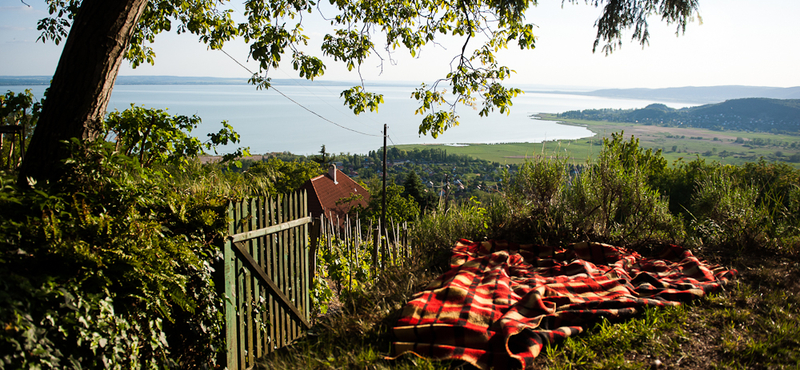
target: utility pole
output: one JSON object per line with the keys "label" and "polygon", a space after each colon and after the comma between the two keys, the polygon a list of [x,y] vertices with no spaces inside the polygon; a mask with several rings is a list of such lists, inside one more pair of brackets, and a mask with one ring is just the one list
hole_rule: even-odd
{"label": "utility pole", "polygon": [[[388,238],[386,234],[386,201],[387,197],[386,190],[387,168],[387,136],[388,124],[384,124],[383,151],[383,184],[382,207],[382,212],[380,228],[381,228],[381,234],[383,237],[383,241],[381,241],[384,257],[386,252],[386,242]],[[385,258],[384,263],[385,265]]]}

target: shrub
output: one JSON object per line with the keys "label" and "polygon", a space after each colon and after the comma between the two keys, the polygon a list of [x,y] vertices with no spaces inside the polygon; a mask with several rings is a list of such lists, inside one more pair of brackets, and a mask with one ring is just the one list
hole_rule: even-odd
{"label": "shrub", "polygon": [[762,245],[765,236],[763,232],[763,224],[767,215],[763,207],[758,205],[757,201],[759,193],[757,188],[751,184],[744,183],[731,174],[733,168],[727,167],[718,167],[708,177],[699,181],[692,199],[695,219],[691,223],[692,229],[704,242],[729,247],[740,250],[757,245]]}
{"label": "shrub", "polygon": [[633,138],[629,142],[625,142],[620,135],[613,134],[611,140],[604,140],[604,146],[597,161],[575,176],[565,189],[564,204],[565,219],[570,226],[587,237],[610,241],[622,245],[647,243],[658,241],[675,240],[683,236],[683,228],[681,222],[669,212],[668,203],[651,184],[663,176],[666,169],[666,163],[659,151],[654,153],[650,150],[643,150],[638,147],[638,140]]}
{"label": "shrub", "polygon": [[513,178],[506,170],[503,181],[506,185],[504,194],[512,208],[521,211],[541,215],[546,219],[553,213],[553,207],[557,205],[560,200],[560,192],[566,178],[566,160],[557,158],[546,158],[536,161],[527,161],[521,165]]}
{"label": "shrub", "polygon": [[[209,133],[207,142],[202,142],[189,134],[203,121],[197,116],[169,115],[166,110],[140,107],[131,104],[131,108],[121,111],[110,112],[104,123],[104,140],[109,139],[115,141],[115,151],[136,158],[143,167],[148,167],[154,164],[166,164],[181,165],[203,153],[206,149],[216,152],[216,146],[239,142],[239,136],[225,120],[221,123],[223,127],[216,133]],[[230,161],[249,154],[249,148],[239,148],[235,152],[223,155],[223,161]]]}
{"label": "shrub", "polygon": [[[186,368],[213,367],[223,346],[221,307],[223,303],[212,282],[213,265],[222,255],[216,246],[227,226],[223,211],[228,199],[222,195],[243,194],[242,190],[181,187],[179,178],[188,182],[203,176],[193,157],[203,151],[239,138],[227,124],[205,144],[187,135],[200,119],[166,115],[165,111],[134,108],[110,115],[105,127],[115,134],[115,143],[102,141],[85,142],[75,139],[67,143],[73,155],[64,164],[67,176],[57,184],[34,184],[26,191],[15,188],[12,176],[3,174],[0,183],[0,301],[0,368],[111,368],[116,369],[182,367]],[[217,171],[222,178],[233,179]]]}
{"label": "shrub", "polygon": [[679,215],[685,219],[691,218],[692,208],[692,198],[698,182],[707,177],[707,174],[713,171],[721,165],[717,162],[708,162],[704,159],[698,157],[694,160],[689,162],[678,161],[660,176],[655,178],[651,185],[669,199],[669,210],[674,215]]}
{"label": "shrub", "polygon": [[508,238],[523,242],[537,242],[546,244],[554,238],[560,240],[566,239],[569,228],[565,223],[565,215],[563,211],[563,200],[565,187],[569,186],[566,159],[554,157],[531,161],[526,161],[513,176],[508,171],[504,173],[503,183],[506,184],[503,194],[503,198],[509,210],[508,215],[509,220],[503,229]]}
{"label": "shrub", "polygon": [[0,271],[4,288],[0,300],[0,319],[5,329],[0,340],[0,355],[8,368],[157,368],[177,366],[188,367],[214,364],[222,342],[220,309],[222,301],[214,289],[211,264],[220,255],[213,243],[225,226],[225,219],[219,217],[222,202],[195,201],[171,192],[160,171],[142,170],[134,160],[114,154],[107,143],[90,143],[74,147],[74,158],[68,163],[70,178],[66,182],[49,186],[35,185],[33,191],[21,192],[13,186],[10,178],[4,179],[0,202],[2,222],[0,229]]}

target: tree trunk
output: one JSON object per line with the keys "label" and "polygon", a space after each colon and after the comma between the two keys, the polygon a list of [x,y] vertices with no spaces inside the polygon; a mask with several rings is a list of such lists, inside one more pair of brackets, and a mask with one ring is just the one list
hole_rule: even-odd
{"label": "tree trunk", "polygon": [[98,136],[116,77],[125,51],[138,21],[148,1],[144,0],[83,0],[72,25],[27,152],[19,172],[19,183],[25,185],[28,177],[41,181],[57,182],[64,174],[61,163],[70,154],[61,142],[73,138],[90,141]]}

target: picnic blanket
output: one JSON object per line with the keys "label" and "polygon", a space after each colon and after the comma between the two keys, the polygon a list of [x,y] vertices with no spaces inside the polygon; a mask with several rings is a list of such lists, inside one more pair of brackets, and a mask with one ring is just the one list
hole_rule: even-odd
{"label": "picnic blanket", "polygon": [[450,263],[452,268],[414,296],[404,308],[393,330],[394,337],[392,359],[407,353],[438,360],[456,359],[468,362],[481,369],[517,367],[529,368],[546,343],[558,341],[582,331],[582,327],[603,318],[617,318],[632,315],[645,306],[669,306],[700,297],[720,288],[738,273],[700,261],[689,251],[678,246],[667,246],[656,258],[644,258],[636,252],[601,243],[578,243],[565,248],[514,244],[495,241],[475,242],[461,240],[454,247]]}

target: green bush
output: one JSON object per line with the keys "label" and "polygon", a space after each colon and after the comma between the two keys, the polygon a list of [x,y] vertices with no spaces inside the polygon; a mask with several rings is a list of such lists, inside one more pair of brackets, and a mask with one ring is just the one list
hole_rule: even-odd
{"label": "green bush", "polygon": [[659,152],[646,151],[638,147],[638,140],[631,138],[630,142],[625,142],[620,135],[614,134],[611,140],[605,139],[603,148],[596,163],[589,165],[581,172],[577,174],[565,188],[564,205],[565,218],[570,227],[589,238],[596,238],[622,245],[660,241],[673,241],[683,237],[683,227],[679,219],[669,212],[667,200],[650,184],[665,172],[666,164]]}
{"label": "green bush", "polygon": [[[112,140],[115,144],[115,152],[137,158],[142,167],[149,167],[155,164],[168,164],[180,166],[208,150],[216,152],[216,146],[239,142],[239,136],[225,120],[221,123],[223,127],[216,133],[207,134],[208,140],[203,142],[189,134],[203,121],[197,116],[171,115],[165,110],[140,107],[131,104],[130,108],[121,112],[116,111],[109,113],[104,123],[104,140]],[[223,155],[223,161],[230,161],[249,154],[248,148],[240,148],[234,152]]]}
{"label": "green bush", "polygon": [[685,219],[691,219],[692,209],[692,197],[697,187],[697,183],[707,177],[707,174],[713,171],[721,165],[717,162],[707,162],[698,156],[695,160],[687,162],[680,160],[675,162],[673,166],[654,179],[652,186],[669,199],[669,209],[672,214],[679,215]]}
{"label": "green bush", "polygon": [[[61,182],[49,184],[30,183],[30,189],[17,189],[12,174],[1,174],[0,183],[0,306],[0,368],[180,368],[213,367],[223,346],[222,299],[213,285],[213,264],[222,257],[217,245],[227,227],[223,212],[231,194],[243,195],[260,187],[219,170],[199,168],[195,156],[220,144],[238,141],[238,136],[227,124],[205,144],[187,135],[199,122],[199,117],[169,116],[164,111],[132,107],[125,111],[112,113],[104,125],[115,141],[67,142],[71,156],[64,164],[66,176]],[[209,174],[219,175],[217,183],[210,181],[193,187],[187,185]],[[222,189],[215,188],[221,182],[251,185]]]}
{"label": "green bush", "polygon": [[[320,238],[317,249],[317,260],[315,276],[312,292],[312,301],[314,309],[320,314],[326,314],[331,300],[335,293],[339,298],[344,305],[358,299],[370,285],[369,282],[375,281],[377,269],[373,264],[374,245],[372,241],[360,240],[356,243],[354,238],[347,240],[333,237],[328,240]],[[329,283],[333,284],[332,288]]]}
{"label": "green bush", "polygon": [[266,178],[272,186],[269,190],[269,196],[274,197],[280,194],[287,194],[297,190],[308,180],[317,176],[324,172],[320,165],[313,161],[284,161],[278,158],[273,157],[266,161],[259,161],[254,163],[247,169],[246,174],[252,179]]}
{"label": "green bush", "polygon": [[4,328],[0,342],[0,367],[17,368],[155,368],[214,364],[222,342],[220,308],[223,302],[214,289],[211,263],[220,256],[214,242],[225,228],[225,219],[220,217],[224,202],[197,201],[171,191],[160,171],[142,169],[135,160],[114,153],[110,144],[99,142],[85,145],[74,142],[73,159],[67,162],[70,178],[61,184],[35,185],[28,191],[16,190],[10,177],[4,177],[0,197],[1,221],[0,233],[0,272],[4,288],[0,300],[0,319]]}
{"label": "green bush", "polygon": [[519,208],[528,208],[532,213],[546,215],[552,212],[552,207],[560,201],[559,193],[566,179],[566,159],[552,158],[547,158],[537,161],[527,161],[521,165],[513,178],[507,171],[504,175],[503,181],[506,185],[505,192],[509,202]]}
{"label": "green bush", "polygon": [[[503,220],[497,220],[496,225],[500,225],[504,239],[525,243],[531,242],[545,244],[558,243],[575,239],[576,235],[568,222],[565,198],[568,187],[572,185],[571,171],[576,168],[567,165],[567,158],[550,157],[532,161],[525,161],[513,174],[509,170],[504,171],[502,183],[505,185],[501,193],[504,209]],[[492,205],[498,208],[498,203]]]}

